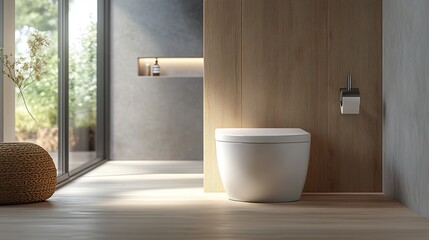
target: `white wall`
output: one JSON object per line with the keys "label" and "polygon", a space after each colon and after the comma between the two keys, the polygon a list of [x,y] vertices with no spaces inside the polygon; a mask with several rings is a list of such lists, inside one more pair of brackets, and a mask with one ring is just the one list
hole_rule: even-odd
{"label": "white wall", "polygon": [[[1,126],[3,131],[3,141],[6,142],[15,141],[15,91],[13,82],[10,79],[4,78],[3,85],[3,91],[2,95],[3,101],[3,126]],[[5,53],[14,53],[15,45],[15,0],[4,0],[4,9],[3,13],[4,21],[4,29],[3,40]]]}

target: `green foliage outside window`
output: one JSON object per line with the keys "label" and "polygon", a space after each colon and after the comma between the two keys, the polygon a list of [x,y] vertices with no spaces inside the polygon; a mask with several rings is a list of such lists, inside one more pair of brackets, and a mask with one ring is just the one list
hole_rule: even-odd
{"label": "green foliage outside window", "polygon": [[[28,114],[21,99],[16,95],[16,102],[15,127],[17,133],[21,133],[34,134],[40,128],[57,128],[58,121],[58,18],[57,0],[16,0],[15,4],[16,8],[16,29],[17,33],[16,42],[17,50],[25,40],[25,38],[31,30],[37,30],[42,32],[50,38],[52,43],[49,48],[46,54],[47,68],[48,73],[44,78],[25,89],[25,96],[31,112],[37,120],[36,124]],[[69,54],[69,89],[70,123],[73,123],[75,128],[84,127],[94,127],[96,123],[96,23],[92,23],[81,35],[81,40],[82,46],[71,48]]]}

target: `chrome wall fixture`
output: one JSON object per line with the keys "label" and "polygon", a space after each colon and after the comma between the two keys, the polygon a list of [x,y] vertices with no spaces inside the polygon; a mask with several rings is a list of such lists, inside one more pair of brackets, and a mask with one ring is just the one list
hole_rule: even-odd
{"label": "chrome wall fixture", "polygon": [[352,85],[352,76],[348,74],[347,79],[347,88],[341,88],[340,91],[340,108],[341,114],[359,114],[360,108],[360,93],[359,88],[353,88]]}

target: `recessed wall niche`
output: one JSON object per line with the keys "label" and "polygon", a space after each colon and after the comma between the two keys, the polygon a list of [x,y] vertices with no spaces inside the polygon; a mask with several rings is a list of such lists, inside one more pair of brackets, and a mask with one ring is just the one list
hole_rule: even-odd
{"label": "recessed wall niche", "polygon": [[[203,68],[204,62],[203,58],[165,58],[145,57],[141,57],[137,59],[138,69],[138,76],[143,77],[152,77],[156,78],[163,77],[182,77],[191,78],[195,77],[202,78],[203,76]],[[161,67],[161,71],[160,76],[152,76],[152,68],[155,63],[156,59],[158,59],[158,63]]]}

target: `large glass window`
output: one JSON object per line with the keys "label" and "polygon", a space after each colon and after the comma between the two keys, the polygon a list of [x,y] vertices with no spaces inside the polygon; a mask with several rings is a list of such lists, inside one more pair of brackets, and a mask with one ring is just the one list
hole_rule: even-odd
{"label": "large glass window", "polygon": [[[26,42],[31,32],[36,31],[43,32],[52,42],[47,50],[48,74],[42,79],[26,87],[23,93],[25,102],[17,89],[16,94],[16,140],[33,142],[42,146],[50,153],[54,160],[60,175],[67,177],[84,169],[97,161],[103,160],[105,156],[104,139],[104,100],[102,91],[105,87],[104,73],[104,59],[105,54],[98,53],[99,47],[105,44],[98,36],[104,32],[104,18],[106,2],[99,0],[15,0],[16,32],[15,30],[16,45],[15,54],[28,57],[28,51]],[[28,113],[27,108],[34,118]]]}
{"label": "large glass window", "polygon": [[96,159],[96,141],[97,83],[97,0],[72,0],[69,6],[69,124],[70,132],[69,130],[70,169],[71,171],[88,162]]}
{"label": "large glass window", "polygon": [[[15,124],[16,140],[32,142],[42,146],[51,154],[58,169],[58,63],[58,4],[57,0],[15,0],[15,55],[29,58],[29,52],[27,44],[27,40],[30,34],[35,31],[40,31],[50,39],[50,44],[46,54],[48,71],[47,75],[42,79],[33,83],[25,88],[21,94],[16,87],[16,99]],[[30,115],[27,110],[27,106],[30,113],[34,116],[35,121]]]}

